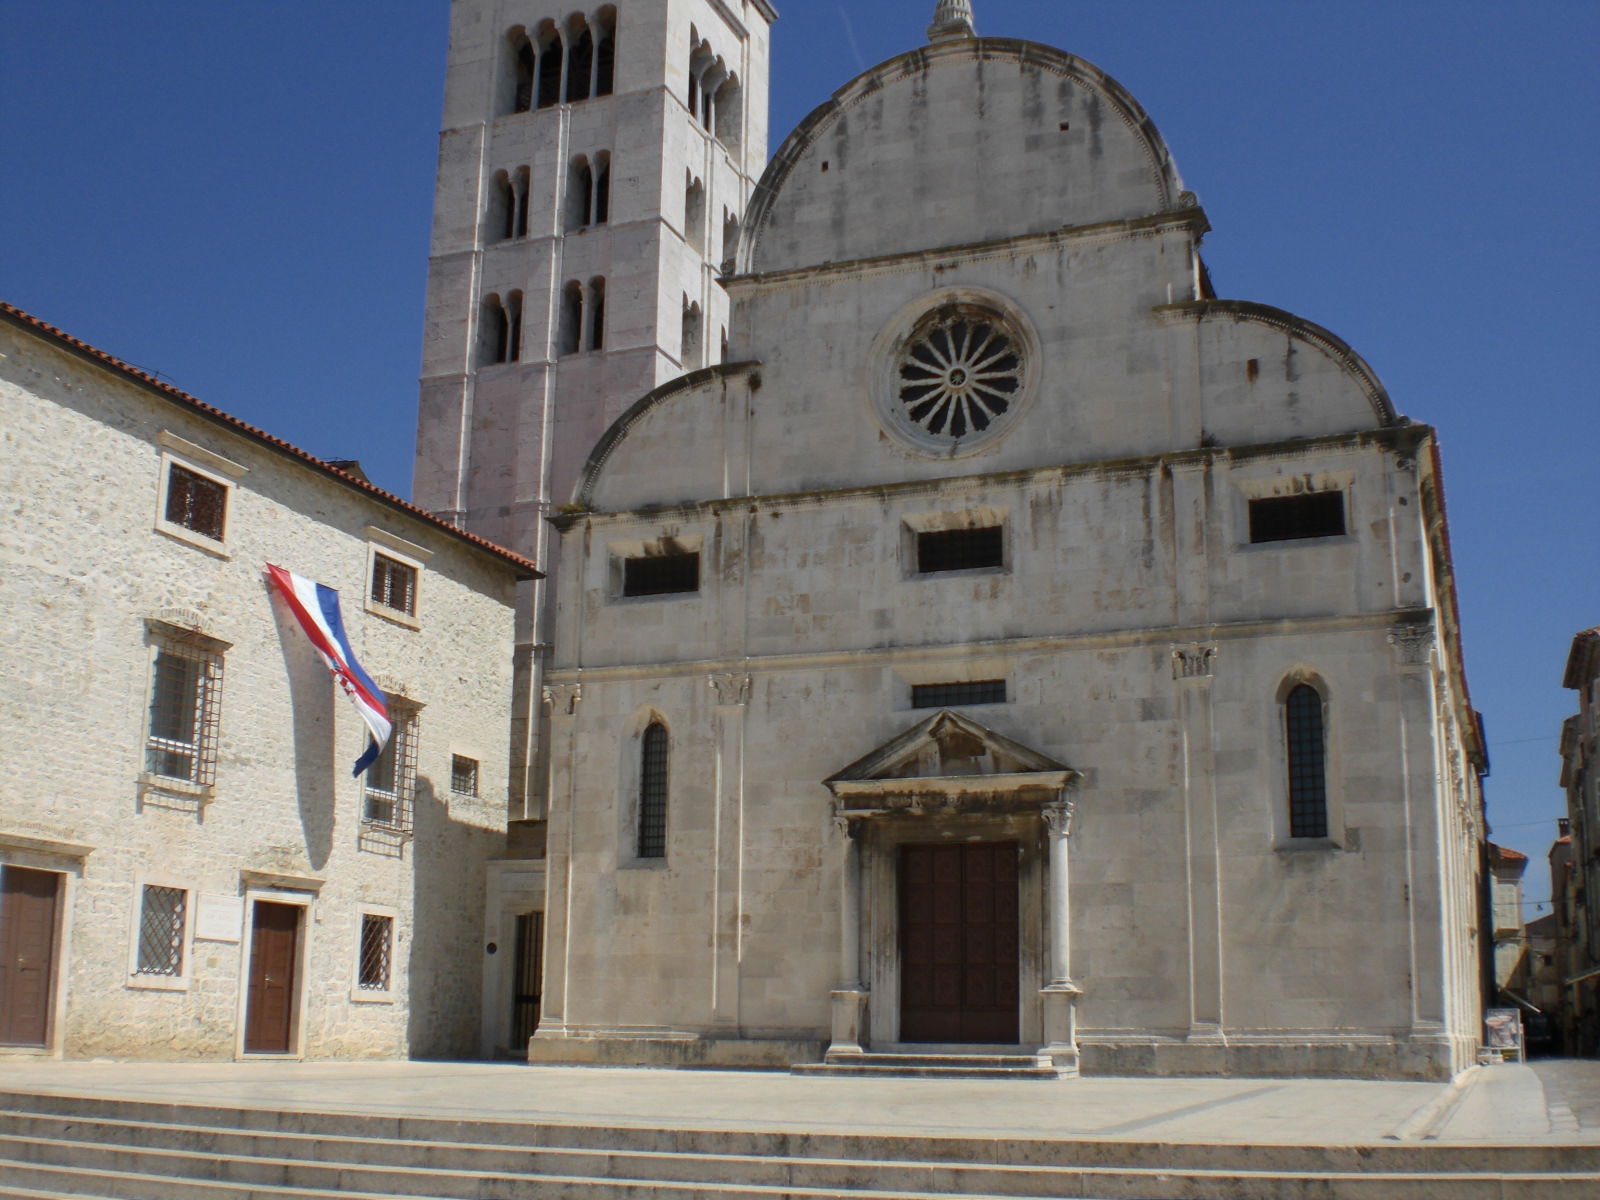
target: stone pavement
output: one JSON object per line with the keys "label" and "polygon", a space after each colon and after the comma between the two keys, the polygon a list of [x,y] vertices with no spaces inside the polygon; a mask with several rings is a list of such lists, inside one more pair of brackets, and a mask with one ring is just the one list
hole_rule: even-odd
{"label": "stone pavement", "polygon": [[1450,1084],[1353,1080],[1084,1078],[1064,1081],[813,1078],[766,1072],[680,1071],[490,1063],[376,1062],[372,1063],[270,1062],[155,1064],[0,1060],[0,1090],[296,1111],[347,1112],[699,1129],[890,1134],[1294,1145],[1355,1145],[1418,1141],[1446,1144],[1600,1145],[1600,1062],[1568,1061],[1477,1068]]}

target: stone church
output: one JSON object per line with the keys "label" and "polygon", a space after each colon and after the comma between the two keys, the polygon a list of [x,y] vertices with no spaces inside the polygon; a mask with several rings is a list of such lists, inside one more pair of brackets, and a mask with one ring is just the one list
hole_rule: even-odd
{"label": "stone church", "polygon": [[1295,1073],[1443,1077],[1471,1064],[1478,1038],[1475,927],[1485,750],[1465,682],[1435,432],[1400,415],[1371,367],[1331,331],[1267,304],[1216,296],[1200,252],[1209,221],[1151,118],[1113,78],[1072,54],[1026,40],[981,38],[967,0],[939,2],[925,42],[841,85],[767,159],[765,97],[771,7],[763,0],[615,0],[592,14],[538,13],[520,0],[455,0],[415,479],[419,505],[537,559],[550,575],[519,645],[519,688],[547,703],[520,741],[529,787],[512,862],[495,864],[488,933],[543,927],[538,957],[488,962],[487,995],[539,994],[533,1060],[894,1069],[911,1057],[1040,1073]]}

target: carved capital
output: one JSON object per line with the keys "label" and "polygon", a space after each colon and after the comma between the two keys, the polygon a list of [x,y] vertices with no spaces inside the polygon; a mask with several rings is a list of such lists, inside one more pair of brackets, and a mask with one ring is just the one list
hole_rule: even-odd
{"label": "carved capital", "polygon": [[1058,803],[1049,805],[1040,811],[1050,837],[1065,837],[1070,835],[1075,806],[1072,802],[1063,801]]}
{"label": "carved capital", "polygon": [[860,818],[851,815],[843,811],[836,806],[832,811],[831,816],[832,823],[842,838],[846,840],[846,844],[860,836]]}
{"label": "carved capital", "polygon": [[581,684],[575,683],[545,684],[542,689],[542,697],[552,716],[569,716],[574,714],[578,705],[582,701]]}
{"label": "carved capital", "polygon": [[708,675],[708,686],[716,691],[718,706],[744,706],[748,704],[751,687],[751,678],[749,674],[741,673],[721,673]]}
{"label": "carved capital", "polygon": [[1388,632],[1388,641],[1395,649],[1400,664],[1406,666],[1425,666],[1436,637],[1431,625],[1411,624],[1395,627]]}
{"label": "carved capital", "polygon": [[1214,674],[1214,664],[1218,651],[1216,644],[1197,644],[1174,646],[1172,650],[1172,664],[1173,678],[1177,680],[1187,679],[1208,678]]}

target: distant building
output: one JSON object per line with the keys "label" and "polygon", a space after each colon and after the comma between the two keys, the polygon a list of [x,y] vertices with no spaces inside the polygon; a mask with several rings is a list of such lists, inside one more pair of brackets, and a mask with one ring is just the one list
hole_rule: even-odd
{"label": "distant building", "polygon": [[[0,497],[8,516],[0,601],[10,626],[0,657],[0,1053],[186,1060],[256,1055],[349,1058],[472,1054],[478,1041],[484,861],[503,846],[507,807],[514,592],[531,565],[261,431],[248,426],[9,306],[0,307],[0,425],[6,443]],[[396,736],[367,776],[351,778],[367,733],[263,575],[268,561],[339,590],[349,640],[389,699]]]}
{"label": "distant building", "polygon": [[1600,1055],[1600,630],[1599,626],[1574,636],[1564,674],[1564,686],[1577,692],[1578,712],[1563,723],[1560,748],[1562,763],[1560,780],[1566,794],[1569,828],[1567,903],[1561,930],[1568,940],[1566,993],[1575,1054]]}
{"label": "distant building", "polygon": [[1490,876],[1494,977],[1494,985],[1497,995],[1491,998],[1491,1003],[1527,1005],[1525,994],[1528,965],[1526,959],[1526,937],[1522,916],[1522,881],[1528,862],[1527,856],[1509,848],[1490,843],[1488,849]]}

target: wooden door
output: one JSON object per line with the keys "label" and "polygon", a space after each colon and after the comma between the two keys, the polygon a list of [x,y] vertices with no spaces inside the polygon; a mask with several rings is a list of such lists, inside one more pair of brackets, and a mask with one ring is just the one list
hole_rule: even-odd
{"label": "wooden door", "polygon": [[0,868],[0,1046],[47,1046],[56,967],[57,917],[60,877],[59,873],[8,866]]}
{"label": "wooden door", "polygon": [[245,1051],[252,1053],[289,1053],[292,1048],[292,1024],[297,994],[298,945],[302,910],[300,906],[258,901],[253,905],[252,942],[248,981]]}
{"label": "wooden door", "polygon": [[902,846],[899,867],[901,1042],[1015,1044],[1019,1037],[1019,964],[1018,846],[1016,842]]}

